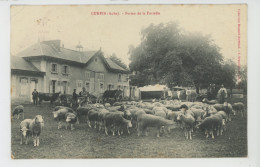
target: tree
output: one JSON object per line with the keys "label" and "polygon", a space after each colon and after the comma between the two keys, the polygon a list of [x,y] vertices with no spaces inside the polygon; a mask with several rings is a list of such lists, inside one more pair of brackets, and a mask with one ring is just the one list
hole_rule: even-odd
{"label": "tree", "polygon": [[131,71],[138,71],[136,78],[143,80],[141,81],[132,82],[137,86],[142,86],[145,84],[161,83],[166,84],[170,87],[177,86],[195,86],[198,91],[200,87],[206,87],[211,83],[217,82],[221,74],[224,62],[218,46],[217,47],[209,35],[205,36],[199,33],[190,33],[182,31],[177,23],[173,22],[165,24],[151,25],[141,31],[142,38],[141,39],[141,43],[137,47],[129,46],[130,62],[129,66]]}
{"label": "tree", "polygon": [[124,69],[128,70],[128,68],[126,64],[119,58],[117,57],[115,53],[113,53],[109,58],[115,63]]}
{"label": "tree", "polygon": [[239,79],[237,85],[238,89],[243,89],[243,93],[246,94],[247,94],[247,65],[243,65],[245,66],[241,66],[240,70],[238,72],[237,76]]}

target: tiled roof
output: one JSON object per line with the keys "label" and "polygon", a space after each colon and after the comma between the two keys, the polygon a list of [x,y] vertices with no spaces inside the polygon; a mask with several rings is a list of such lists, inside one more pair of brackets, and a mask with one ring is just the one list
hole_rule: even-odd
{"label": "tiled roof", "polygon": [[[79,63],[86,64],[98,51],[89,51],[81,52],[74,50],[68,49],[61,47],[60,46],[60,40],[54,40],[50,41],[47,41],[39,42],[29,47],[23,51],[17,54],[17,56],[22,57],[30,57],[43,56],[47,56],[51,57]],[[115,63],[111,60],[111,59],[107,58],[105,60],[110,68],[116,70],[127,71],[129,70],[124,69]]]}
{"label": "tiled roof", "polygon": [[23,58],[15,56],[11,56],[11,69],[16,70],[16,69],[18,70],[22,70],[31,71],[40,72],[39,70],[30,63],[23,59]]}
{"label": "tiled roof", "polygon": [[106,60],[111,69],[121,70],[124,71],[129,71],[121,67],[111,60],[112,59],[106,58]]}
{"label": "tiled roof", "polygon": [[55,47],[53,47],[47,44],[41,42],[33,45],[21,52],[17,54],[17,56],[22,57],[44,56],[48,56],[61,59],[77,62],[81,63],[85,63],[98,51],[93,51],[81,52],[64,48],[60,47],[59,49]]}

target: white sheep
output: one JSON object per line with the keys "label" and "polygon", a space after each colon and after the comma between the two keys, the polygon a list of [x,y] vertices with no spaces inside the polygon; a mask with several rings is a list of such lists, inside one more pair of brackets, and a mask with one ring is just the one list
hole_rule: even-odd
{"label": "white sheep", "polygon": [[41,133],[42,129],[44,125],[44,121],[42,116],[40,115],[35,115],[37,116],[33,119],[32,120],[29,125],[29,128],[33,138],[33,142],[34,146],[39,146],[40,143],[39,136]]}
{"label": "white sheep", "polygon": [[29,127],[29,125],[32,120],[33,119],[27,119],[23,120],[20,124],[21,137],[21,141],[20,144],[23,144],[23,140],[25,137],[25,144],[28,144],[28,141],[31,134]]}
{"label": "white sheep", "polygon": [[181,121],[184,128],[185,137],[188,139],[192,140],[191,131],[192,133],[193,126],[195,122],[195,120],[193,116],[189,114],[179,114],[177,118],[177,120],[180,120]]}

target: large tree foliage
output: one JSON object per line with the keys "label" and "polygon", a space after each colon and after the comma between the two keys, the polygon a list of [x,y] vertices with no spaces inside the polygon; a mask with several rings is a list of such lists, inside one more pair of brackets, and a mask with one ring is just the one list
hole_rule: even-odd
{"label": "large tree foliage", "polygon": [[[138,73],[131,78],[131,84],[138,86],[143,86],[149,84],[162,83],[166,84],[170,87],[177,86],[194,86],[198,89],[200,87],[206,87],[211,83],[220,83],[223,78],[226,80],[227,85],[232,85],[230,80],[233,81],[234,75],[232,70],[233,66],[229,63],[225,64],[219,48],[214,43],[210,36],[205,36],[199,33],[191,33],[183,32],[177,24],[173,22],[165,24],[151,25],[141,31],[142,39],[140,44],[136,47],[130,46],[129,51],[131,63],[129,65],[131,71],[135,71]],[[230,75],[232,77],[226,77]]]}

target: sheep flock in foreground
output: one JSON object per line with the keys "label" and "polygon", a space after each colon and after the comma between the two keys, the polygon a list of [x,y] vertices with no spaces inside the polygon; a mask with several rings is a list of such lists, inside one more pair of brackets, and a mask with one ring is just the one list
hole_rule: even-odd
{"label": "sheep flock in foreground", "polygon": [[[219,104],[205,99],[201,102],[182,102],[178,100],[165,100],[149,102],[135,101],[121,102],[117,102],[112,105],[108,103],[102,104],[86,104],[79,107],[75,110],[71,108],[62,106],[55,106],[53,113],[53,118],[58,122],[57,129],[61,129],[64,122],[65,124],[66,130],[69,125],[71,130],[75,130],[75,124],[82,124],[83,122],[87,122],[86,127],[96,129],[106,135],[118,135],[129,134],[137,131],[137,136],[148,135],[150,128],[156,129],[158,138],[162,134],[168,136],[172,129],[182,129],[184,133],[185,138],[192,140],[192,134],[195,131],[202,131],[205,135],[207,139],[210,135],[213,140],[217,136],[222,135],[226,128],[226,124],[231,121],[231,114],[235,115],[238,111],[243,118],[245,115],[244,111],[245,107],[243,103],[239,102],[232,105],[229,103]],[[39,136],[42,130],[44,124],[43,117],[39,115],[32,119],[25,119],[20,123],[21,137],[21,144],[23,144],[25,138],[25,144],[28,144],[29,137],[33,137],[33,146],[39,146]]]}

